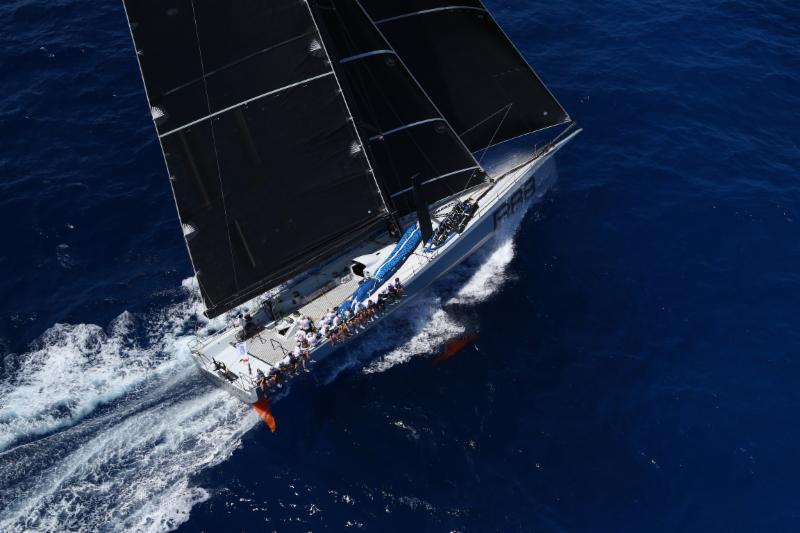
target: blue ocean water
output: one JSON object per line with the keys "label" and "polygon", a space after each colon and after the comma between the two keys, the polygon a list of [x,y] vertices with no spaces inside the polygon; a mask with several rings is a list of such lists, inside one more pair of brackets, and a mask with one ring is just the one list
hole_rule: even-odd
{"label": "blue ocean water", "polygon": [[[799,529],[800,322],[796,309],[800,296],[800,133],[800,4],[787,0],[543,2],[495,0],[486,3],[585,132],[558,157],[558,184],[520,222],[519,229],[433,288],[399,318],[303,380],[273,404],[280,431],[272,435],[248,408],[206,384],[193,370],[188,351],[199,307],[185,281],[191,274],[120,3],[14,0],[0,5],[0,226],[3,230],[0,257],[0,530],[285,531],[795,531]],[[445,363],[434,364],[443,344],[466,331],[479,331],[478,341]]]}

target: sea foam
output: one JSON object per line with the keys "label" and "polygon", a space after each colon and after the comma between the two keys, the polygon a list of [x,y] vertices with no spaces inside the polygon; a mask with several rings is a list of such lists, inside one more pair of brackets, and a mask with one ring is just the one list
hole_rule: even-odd
{"label": "sea foam", "polygon": [[208,332],[222,323],[199,320],[197,301],[187,280],[181,302],[141,318],[125,312],[107,326],[55,324],[34,343],[33,350],[15,357],[14,372],[0,386],[0,531],[48,531],[69,529],[103,531],[161,531],[173,529],[186,520],[193,505],[209,497],[205,490],[190,483],[191,475],[226,458],[239,445],[241,435],[258,421],[245,405],[206,383],[193,368],[188,346],[193,338],[192,324]]}

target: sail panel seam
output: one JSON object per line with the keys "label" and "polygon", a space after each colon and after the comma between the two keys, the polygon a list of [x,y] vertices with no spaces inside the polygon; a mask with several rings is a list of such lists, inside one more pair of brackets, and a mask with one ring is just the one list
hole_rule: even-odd
{"label": "sail panel seam", "polygon": [[[238,291],[239,285],[236,261],[234,255],[230,224],[225,196],[225,191],[217,146],[215,130],[212,123],[210,128],[212,144],[214,149],[215,160],[218,180],[220,188],[220,197],[223,209],[229,248],[234,285]],[[194,0],[192,0],[191,5],[195,34],[203,79],[204,90],[208,112],[211,112],[210,98],[208,92],[208,87],[205,72],[205,66],[201,44]]]}
{"label": "sail panel seam", "polygon": [[394,50],[381,49],[383,50],[376,50],[362,53],[343,58],[339,60],[339,63],[342,64],[346,63],[367,57],[384,54],[395,54]]}
{"label": "sail panel seam", "polygon": [[267,92],[257,96],[248,99],[200,118],[162,134],[159,134],[159,138],[163,138],[174,133],[187,128],[214,117],[247,104],[251,103],[262,98],[276,94],[288,89],[327,77],[333,74],[333,71],[329,71],[322,74],[305,79]]}

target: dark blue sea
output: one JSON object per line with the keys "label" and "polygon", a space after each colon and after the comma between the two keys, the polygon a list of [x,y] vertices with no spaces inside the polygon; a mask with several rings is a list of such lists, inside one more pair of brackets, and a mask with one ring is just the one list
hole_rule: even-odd
{"label": "dark blue sea", "polygon": [[[577,531],[799,531],[800,523],[800,5],[796,0],[561,1],[489,0],[487,5],[585,132],[559,154],[557,183],[505,235],[370,335],[300,379],[272,403],[279,430],[273,435],[252,410],[206,383],[194,368],[188,349],[196,327],[208,331],[190,282],[191,272],[120,2],[5,0],[0,10],[0,531],[24,531]],[[477,341],[440,365],[435,361],[450,339],[477,332]]]}

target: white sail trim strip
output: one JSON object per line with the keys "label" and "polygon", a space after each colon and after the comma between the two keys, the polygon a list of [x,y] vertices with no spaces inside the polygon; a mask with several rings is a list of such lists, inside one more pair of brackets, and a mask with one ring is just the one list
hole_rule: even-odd
{"label": "white sail trim strip", "polygon": [[[423,182],[422,181],[422,185],[426,185],[445,178],[461,173],[473,170],[478,170],[481,168],[478,164],[477,166],[468,167],[458,170],[453,171],[430,179]],[[413,190],[413,187],[409,187],[392,194],[392,197],[396,197],[400,195],[404,194]]]}
{"label": "white sail trim strip", "polygon": [[486,12],[485,9],[472,6],[447,6],[445,7],[433,8],[404,14],[386,18],[375,21],[375,24],[381,24],[409,17],[432,13],[442,11],[458,10],[462,9]]}
{"label": "white sail trim strip", "polygon": [[333,70],[325,73],[302,80],[264,93],[215,112],[159,135],[159,138],[163,138],[169,135],[187,128],[244,105],[248,104],[265,97],[276,94],[288,89],[333,75]]}
{"label": "white sail trim strip", "polygon": [[436,117],[415,122],[403,125],[396,128],[391,129],[373,136],[369,138],[370,141],[374,141],[398,132],[421,125],[433,122],[444,122],[444,119],[440,117]]}
{"label": "white sail trim strip", "polygon": [[376,50],[362,53],[340,59],[338,63],[342,64],[368,57],[376,55],[387,54],[395,54],[394,50],[381,49],[383,50]]}

